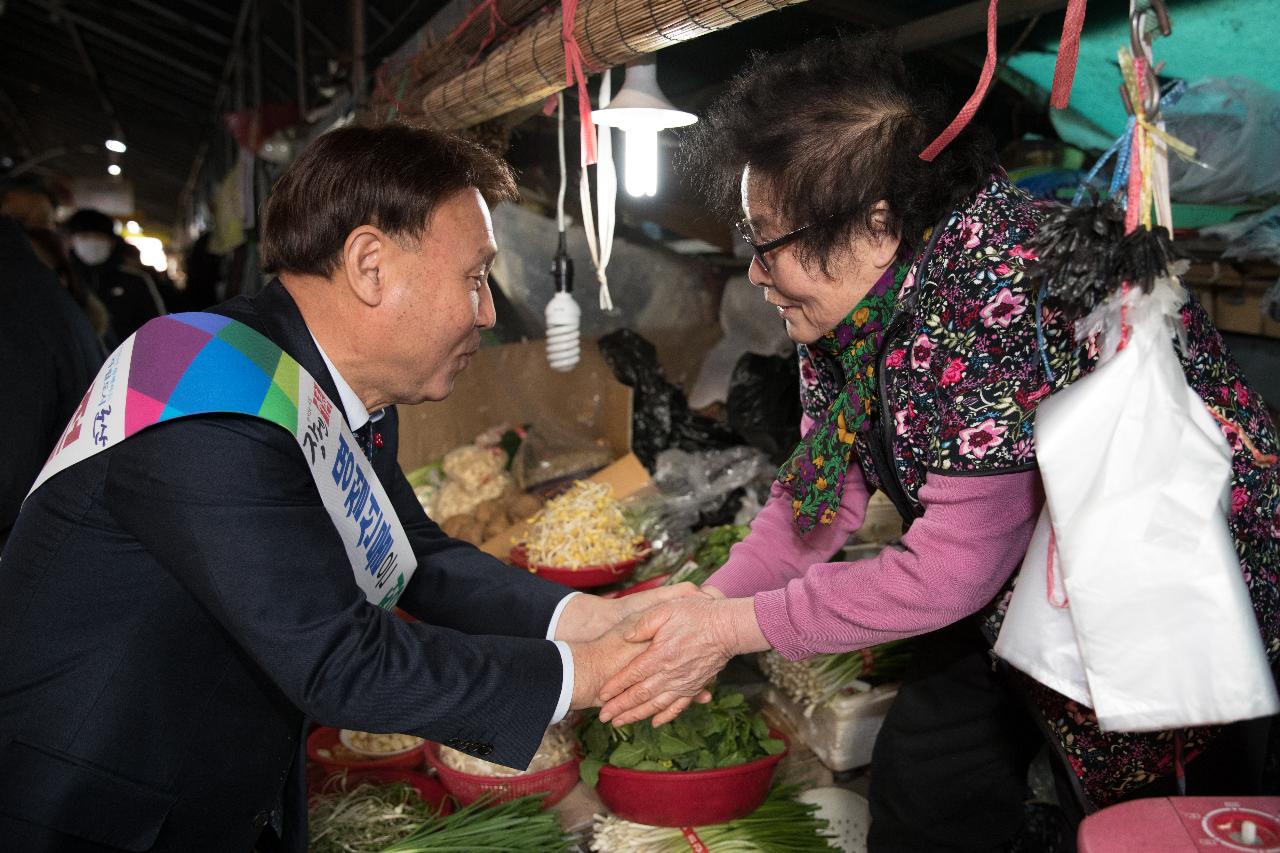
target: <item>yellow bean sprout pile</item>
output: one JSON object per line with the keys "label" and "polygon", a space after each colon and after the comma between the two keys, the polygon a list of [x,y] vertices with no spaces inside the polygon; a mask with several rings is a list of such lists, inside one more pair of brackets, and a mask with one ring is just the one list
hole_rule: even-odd
{"label": "yellow bean sprout pile", "polygon": [[616,563],[633,558],[644,538],[630,529],[609,484],[578,481],[565,493],[549,501],[531,520],[531,526],[526,544],[527,557],[530,564],[572,569]]}

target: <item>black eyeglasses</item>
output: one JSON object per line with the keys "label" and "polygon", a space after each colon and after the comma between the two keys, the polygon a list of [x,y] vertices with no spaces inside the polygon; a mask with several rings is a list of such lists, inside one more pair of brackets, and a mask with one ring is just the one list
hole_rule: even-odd
{"label": "black eyeglasses", "polygon": [[756,243],[748,221],[744,218],[735,224],[741,238],[753,249],[755,260],[765,272],[771,272],[766,255],[802,237],[808,230],[837,218],[845,214],[839,213],[801,227],[772,240],[762,243]]}

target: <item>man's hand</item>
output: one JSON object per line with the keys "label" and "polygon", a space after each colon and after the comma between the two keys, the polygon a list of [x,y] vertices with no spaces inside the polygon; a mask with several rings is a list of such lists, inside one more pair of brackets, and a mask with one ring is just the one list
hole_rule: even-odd
{"label": "man's hand", "polygon": [[595,640],[628,618],[661,603],[681,598],[704,595],[697,586],[689,583],[682,583],[669,586],[661,586],[651,590],[611,599],[588,594],[576,595],[566,604],[559,621],[554,639],[573,643]]}
{"label": "man's hand", "polygon": [[605,681],[624,667],[648,647],[648,643],[640,641],[629,641],[623,638],[635,629],[635,618],[590,641],[570,643],[574,667],[574,685],[570,705],[571,709],[596,707],[601,704],[600,691]]}
{"label": "man's hand", "polygon": [[602,721],[621,725],[651,717],[656,727],[676,718],[696,696],[705,701],[705,686],[735,654],[766,650],[770,646],[758,627],[751,599],[717,599],[699,595],[666,602],[644,612],[625,634],[627,641],[649,644],[647,649],[604,684],[600,698],[605,701],[600,716]]}

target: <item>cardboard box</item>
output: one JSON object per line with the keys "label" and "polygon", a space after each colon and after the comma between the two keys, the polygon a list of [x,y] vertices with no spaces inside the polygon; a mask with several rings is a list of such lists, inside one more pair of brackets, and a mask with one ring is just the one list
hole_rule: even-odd
{"label": "cardboard box", "polygon": [[[604,449],[613,463],[590,479],[610,482],[619,498],[652,488],[647,471],[631,453],[632,389],[616,381],[593,341],[583,341],[580,363],[569,373],[554,372],[547,363],[544,341],[538,340],[479,349],[466,370],[458,376],[453,393],[444,401],[398,407],[400,426],[398,460],[406,473],[434,461],[455,448],[472,442],[480,432],[501,425],[527,425],[542,435]],[[504,559],[524,529],[521,525],[485,542],[483,549]]]}
{"label": "cardboard box", "polygon": [[631,450],[632,389],[617,382],[593,342],[583,341],[580,364],[565,374],[552,370],[547,363],[544,342],[539,340],[481,348],[466,369],[458,376],[453,393],[443,401],[398,407],[400,421],[399,462],[406,472],[438,459],[450,450],[472,442],[481,431],[504,424],[527,424],[549,435],[574,436],[610,450],[610,458],[619,458]]}

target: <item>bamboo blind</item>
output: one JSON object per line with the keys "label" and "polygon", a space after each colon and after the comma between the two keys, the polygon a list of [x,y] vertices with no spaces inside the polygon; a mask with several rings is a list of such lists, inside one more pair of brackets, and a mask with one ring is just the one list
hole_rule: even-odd
{"label": "bamboo blind", "polygon": [[[556,12],[533,23],[468,71],[430,90],[422,99],[423,121],[439,127],[456,129],[471,126],[541,100],[566,87],[561,12]],[[691,39],[805,0],[580,0],[575,20],[575,31],[587,73],[599,71],[671,45]]]}
{"label": "bamboo blind", "polygon": [[[482,49],[489,32],[491,22],[488,14],[482,14],[471,19],[447,39],[414,60],[413,69],[417,76],[409,97],[416,108],[420,106],[425,95],[438,85],[465,71],[477,52]],[[496,0],[494,7],[499,23],[496,34],[500,36],[505,27],[518,27],[546,5],[545,0]]]}

